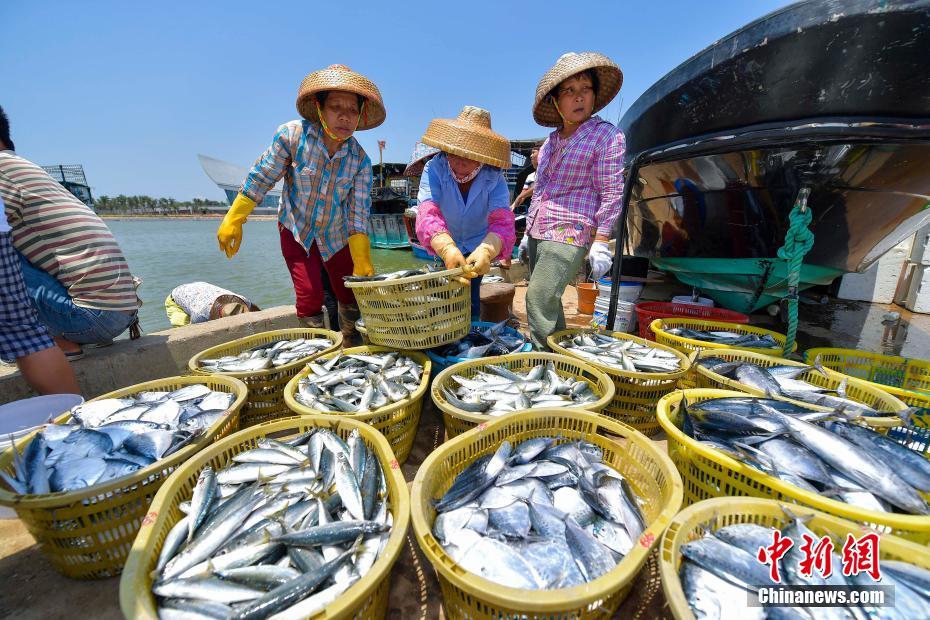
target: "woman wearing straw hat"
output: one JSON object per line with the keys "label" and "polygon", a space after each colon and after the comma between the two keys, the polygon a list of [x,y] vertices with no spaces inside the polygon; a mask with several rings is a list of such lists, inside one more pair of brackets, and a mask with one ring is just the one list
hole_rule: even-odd
{"label": "woman wearing straw hat", "polygon": [[472,317],[480,316],[480,281],[489,272],[492,259],[511,256],[516,238],[513,214],[510,209],[510,193],[501,170],[510,166],[510,145],[507,139],[492,131],[490,113],[480,108],[466,105],[456,119],[433,119],[421,141],[431,149],[414,154],[416,158],[407,169],[406,174],[415,174],[422,168],[418,199],[416,233],[421,244],[444,261],[447,268],[464,267],[471,282]]}
{"label": "woman wearing straw hat", "polygon": [[370,159],[352,134],[356,131],[377,127],[384,121],[386,114],[379,90],[370,80],[342,65],[333,65],[305,76],[299,89],[296,106],[302,118],[280,126],[270,146],[253,165],[218,231],[219,248],[230,258],[236,254],[242,242],[242,225],[254,208],[283,176],[284,188],[278,211],[278,221],[281,249],[294,284],[298,319],[308,327],[322,327],[324,294],[321,269],[325,269],[338,302],[340,328],[347,339],[356,340],[354,325],[360,315],[353,294],[344,284],[343,278],[348,275],[369,276],[374,274],[370,256],[370,241],[367,234],[371,203],[372,170]]}
{"label": "woman wearing straw hat", "polygon": [[534,120],[542,126],[556,127],[541,148],[535,186],[527,221],[527,232],[521,245],[526,244],[532,270],[526,298],[528,320],[534,345],[545,349],[547,336],[566,327],[561,298],[565,288],[579,270],[587,253],[595,280],[602,277],[612,264],[607,243],[621,207],[623,187],[624,136],[618,128],[593,114],[605,107],[618,94],[622,81],[622,74],[618,66],[601,53],[565,53],[538,83],[533,111]]}

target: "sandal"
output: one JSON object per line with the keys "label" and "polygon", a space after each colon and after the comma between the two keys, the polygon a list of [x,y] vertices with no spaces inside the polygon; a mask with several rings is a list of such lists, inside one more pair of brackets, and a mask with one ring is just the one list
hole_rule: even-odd
{"label": "sandal", "polygon": [[84,358],[85,354],[83,350],[84,349],[80,349],[76,351],[65,352],[66,359],[70,362],[73,362]]}

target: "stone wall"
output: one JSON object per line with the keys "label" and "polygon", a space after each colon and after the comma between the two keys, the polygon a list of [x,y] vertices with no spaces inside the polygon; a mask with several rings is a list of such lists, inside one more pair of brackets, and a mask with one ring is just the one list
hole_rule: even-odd
{"label": "stone wall", "polygon": [[[148,334],[134,341],[118,340],[111,346],[103,348],[85,348],[86,357],[72,364],[85,398],[89,399],[104,393],[141,382],[182,374],[188,374],[187,365],[189,359],[204,349],[242,337],[269,330],[299,327],[293,306],[280,306],[265,310]],[[0,368],[0,404],[35,395],[27,385],[15,367]]]}

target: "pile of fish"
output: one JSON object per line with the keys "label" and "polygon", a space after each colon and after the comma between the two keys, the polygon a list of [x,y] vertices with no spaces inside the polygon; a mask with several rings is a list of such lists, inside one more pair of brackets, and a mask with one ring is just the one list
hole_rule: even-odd
{"label": "pile of fish", "polygon": [[[760,549],[773,545],[774,529],[751,523],[736,523],[711,531],[680,547],[683,559],[679,572],[684,595],[697,619],[737,618],[741,620],[784,619],[810,620],[823,618],[856,620],[869,618],[902,620],[930,617],[930,571],[904,561],[881,559],[881,585],[894,585],[894,606],[884,607],[860,606],[801,608],[769,608],[748,606],[749,595],[761,587],[774,585],[770,576],[770,567],[756,559]],[[833,573],[827,578],[815,569],[810,578],[800,574],[800,563],[805,558],[801,548],[804,534],[816,541],[821,539],[805,523],[810,517],[797,517],[785,508],[790,523],[779,531],[795,543],[778,563],[782,585],[799,586],[850,586],[857,587],[878,585],[866,572],[846,578],[840,568],[843,564],[841,556],[834,550],[832,559]]]}
{"label": "pile of fish", "polygon": [[587,381],[559,375],[553,362],[549,361],[545,364],[540,364],[525,372],[514,372],[503,367],[491,364],[484,367],[491,372],[479,371],[470,379],[454,373],[450,378],[459,386],[451,389],[443,385],[439,391],[450,405],[466,412],[498,416],[512,412],[544,407],[581,407],[586,404],[596,402],[600,398]]}
{"label": "pile of fish", "polygon": [[312,373],[299,380],[295,400],[317,411],[355,413],[372,411],[408,398],[420,386],[423,368],[418,362],[397,352],[387,353],[351,354],[342,353],[319,363],[308,363]]}
{"label": "pile of fish", "polygon": [[520,351],[526,343],[526,339],[520,334],[505,330],[510,318],[499,323],[486,327],[473,326],[471,332],[459,341],[431,349],[433,353],[443,358],[453,357],[471,359],[476,359],[481,357],[506,355]]}
{"label": "pile of fish", "polygon": [[450,557],[464,569],[503,586],[526,589],[554,589],[571,587],[594,580],[612,569],[631,549],[646,527],[639,501],[623,476],[602,461],[602,450],[596,445],[583,441],[560,443],[553,437],[540,437],[525,441],[514,448],[505,440],[495,453],[475,460],[456,477],[451,487],[435,505],[437,513],[432,532]]}
{"label": "pile of fish", "polygon": [[326,338],[299,338],[287,340],[279,340],[255,346],[245,350],[236,355],[231,355],[213,359],[202,359],[199,363],[201,369],[213,372],[251,372],[273,368],[277,368],[314,355],[332,346],[333,342]]}
{"label": "pile of fish", "polygon": [[715,357],[709,357],[698,361],[698,364],[713,372],[758,390],[770,397],[784,397],[807,403],[867,417],[886,416],[890,414],[881,412],[865,404],[854,401],[846,397],[846,379],[834,391],[797,378],[812,369],[827,375],[818,360],[811,366],[779,365],[768,368],[744,361],[728,361]]}
{"label": "pile of fish", "polygon": [[782,348],[769,333],[759,336],[755,334],[742,334],[728,331],[710,330],[697,330],[681,327],[664,330],[669,334],[689,339],[719,344],[734,347],[782,349]]}
{"label": "pile of fish", "polygon": [[619,370],[631,372],[647,372],[658,373],[679,371],[681,364],[680,359],[674,353],[658,348],[641,344],[632,340],[620,339],[601,333],[593,332],[579,334],[559,342],[560,346],[570,351],[577,356],[590,361]]}
{"label": "pile of fish", "polygon": [[344,276],[344,281],[349,282],[372,282],[389,281],[431,273],[446,269],[437,267],[432,264],[428,264],[418,269],[411,269],[403,270],[370,276]]}
{"label": "pile of fish", "polygon": [[175,452],[197,438],[225,414],[235,399],[235,394],[213,391],[203,384],[192,384],[171,392],[141,392],[132,397],[107,399],[87,402],[72,409],[70,420],[64,424],[49,424],[30,441],[22,455],[13,447],[15,478],[0,470],[0,475],[15,493],[36,494],[76,490],[129,475]]}
{"label": "pile of fish", "polygon": [[813,412],[784,401],[746,397],[708,399],[698,403],[685,403],[682,430],[692,438],[796,487],[861,508],[882,512],[899,512],[916,515],[930,515],[930,508],[922,494],[930,493],[930,461],[919,453],[863,426],[851,423],[849,417],[835,412]]}
{"label": "pile of fish", "polygon": [[369,571],[387,544],[393,522],[383,471],[376,455],[367,448],[356,429],[346,441],[328,429],[316,429],[289,440],[260,439],[255,448],[235,455],[228,467],[215,472],[207,466],[200,473],[190,501],[180,504],[185,516],[167,533],[154,571],[152,591],[157,598],[159,618],[303,619],[318,613]]}

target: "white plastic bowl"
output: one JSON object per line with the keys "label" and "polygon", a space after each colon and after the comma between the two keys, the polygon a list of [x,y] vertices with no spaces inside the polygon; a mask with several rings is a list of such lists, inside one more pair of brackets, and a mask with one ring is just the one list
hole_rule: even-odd
{"label": "white plastic bowl", "polygon": [[26,435],[48,422],[50,418],[54,418],[83,403],[85,399],[81,396],[73,394],[53,394],[18,400],[0,406],[0,439],[7,443],[10,434],[16,440]]}

